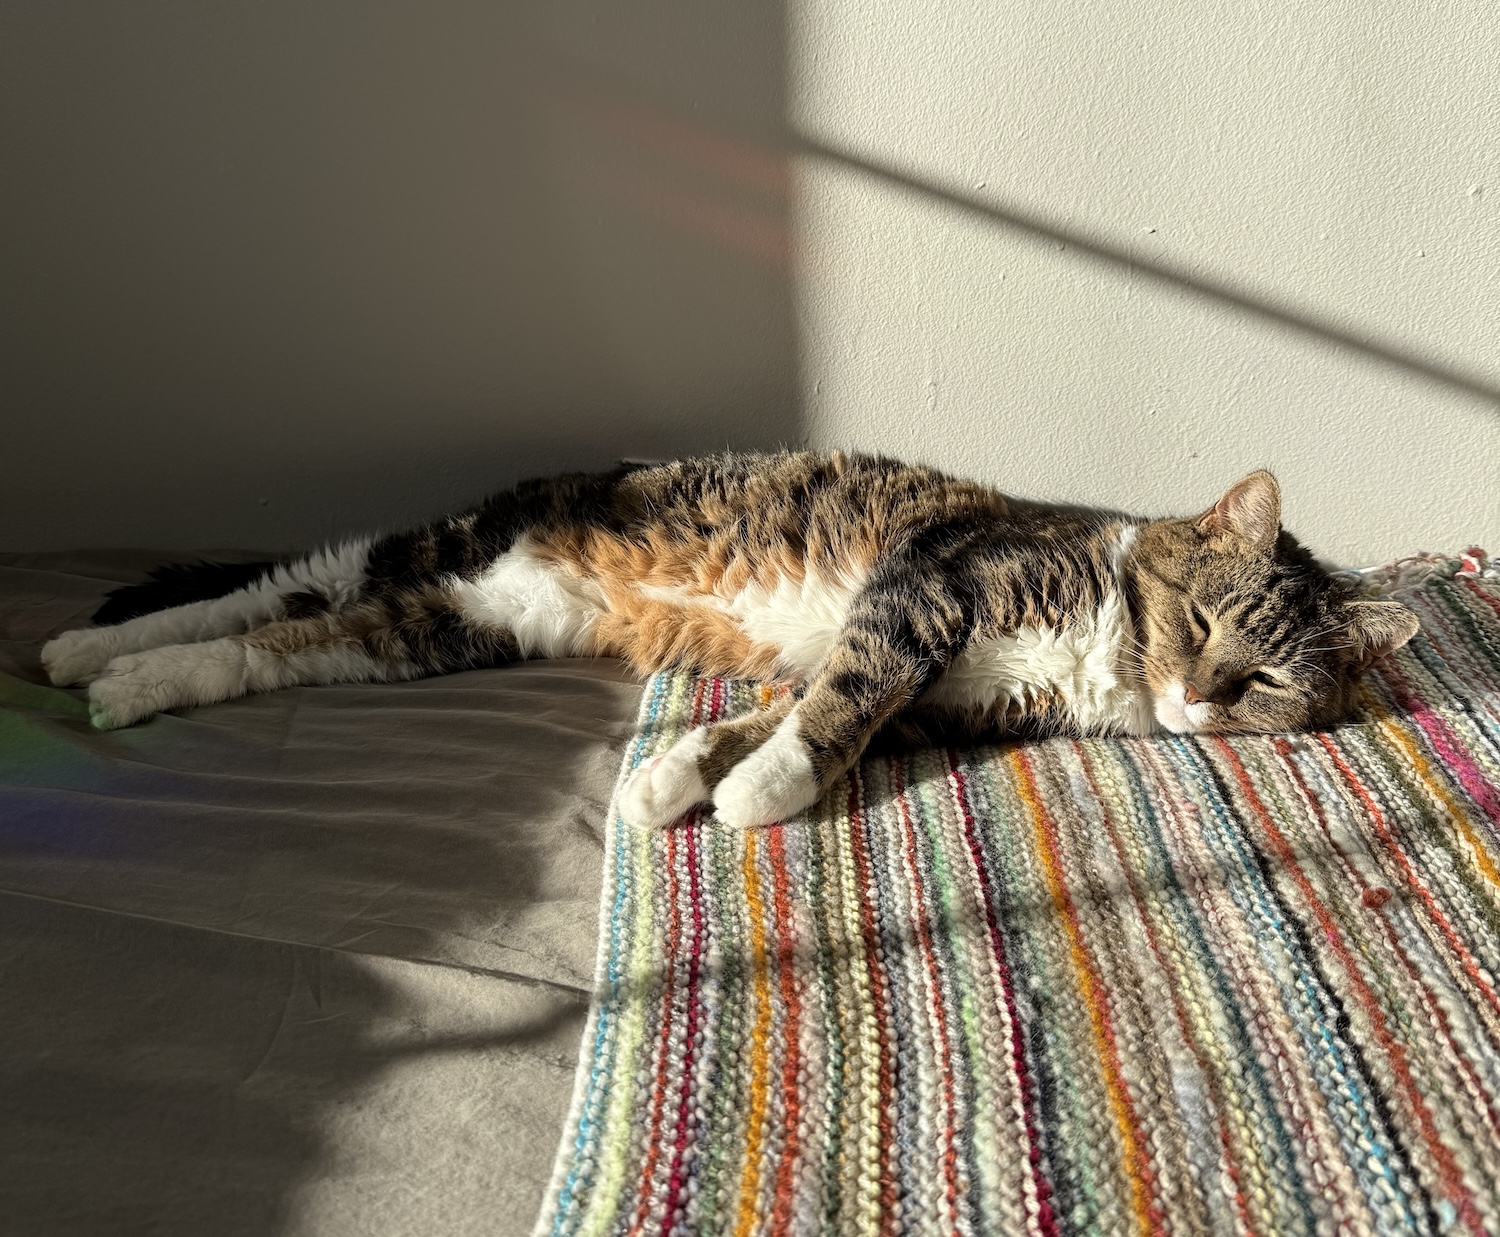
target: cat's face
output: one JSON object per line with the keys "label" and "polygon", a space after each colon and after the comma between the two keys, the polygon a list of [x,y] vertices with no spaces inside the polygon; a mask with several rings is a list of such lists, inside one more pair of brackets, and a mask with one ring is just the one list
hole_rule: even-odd
{"label": "cat's face", "polygon": [[1362,600],[1325,572],[1279,524],[1279,489],[1269,473],[1257,472],[1239,482],[1207,513],[1190,519],[1156,521],[1142,528],[1131,559],[1143,674],[1152,693],[1157,722],[1174,733],[1294,731],[1331,725],[1348,717],[1356,705],[1358,676],[1377,658],[1401,646],[1419,629],[1415,615],[1399,603]]}

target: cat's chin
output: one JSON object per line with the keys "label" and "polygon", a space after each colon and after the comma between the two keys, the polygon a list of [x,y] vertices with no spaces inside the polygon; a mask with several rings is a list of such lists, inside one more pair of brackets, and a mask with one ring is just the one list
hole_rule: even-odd
{"label": "cat's chin", "polygon": [[1174,681],[1163,691],[1154,696],[1153,710],[1157,723],[1166,730],[1175,734],[1198,734],[1208,728],[1210,705],[1203,703],[1188,703],[1185,698],[1185,687],[1181,681]]}

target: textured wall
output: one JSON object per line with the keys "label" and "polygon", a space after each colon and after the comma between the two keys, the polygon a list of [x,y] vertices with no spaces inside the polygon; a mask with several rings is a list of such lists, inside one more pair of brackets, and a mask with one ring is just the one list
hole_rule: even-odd
{"label": "textured wall", "polygon": [[743,169],[702,136],[719,132],[773,146],[785,123],[781,0],[478,0],[230,3],[15,0],[0,8],[0,392],[4,413],[0,548],[93,544],[283,546],[435,513],[524,475],[648,455],[781,441],[796,435],[795,320],[786,260],[784,174],[774,155]]}
{"label": "textured wall", "polygon": [[791,115],[812,152],[799,163],[804,416],[816,442],[858,444],[925,458],[1029,493],[1166,511],[1203,506],[1234,476],[1266,464],[1282,477],[1288,523],[1332,557],[1357,562],[1478,538],[1500,546],[1500,56],[1500,13],[1489,0],[1339,2],[1200,0],[1191,5],[1047,0],[913,4],[906,0],[810,0],[792,7]]}
{"label": "textured wall", "polygon": [[1500,24],[1490,0],[1137,4],[1122,0],[511,0],[507,3],[120,4],[17,0],[0,8],[0,391],[5,421],[0,546],[135,544],[282,546],[435,512],[527,472],[799,438],[914,455],[1027,493],[1164,511],[1198,507],[1249,467],[1272,465],[1285,481],[1289,522],[1329,555],[1353,562],[1477,538],[1500,546]]}

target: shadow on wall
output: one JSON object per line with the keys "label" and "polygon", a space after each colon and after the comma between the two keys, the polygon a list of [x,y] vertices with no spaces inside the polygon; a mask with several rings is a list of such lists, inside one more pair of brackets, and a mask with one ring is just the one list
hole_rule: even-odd
{"label": "shadow on wall", "polygon": [[94,544],[294,546],[342,532],[432,515],[525,475],[642,456],[787,442],[798,435],[795,329],[788,262],[783,11],[779,0],[529,0],[525,4],[165,6],[10,6],[0,21],[0,141],[14,194],[0,248],[7,277],[0,316],[9,348],[0,379],[9,409],[0,527],[8,549]]}
{"label": "shadow on wall", "polygon": [[885,185],[916,193],[961,214],[972,216],[1033,240],[1054,242],[1110,267],[1128,269],[1158,283],[1221,304],[1269,324],[1284,327],[1441,384],[1456,391],[1500,405],[1500,388],[1483,376],[1437,360],[1400,345],[1357,334],[1314,318],[1310,313],[1156,261],[1148,261],[1121,248],[1032,213],[949,188],[804,136],[794,143],[799,154],[837,164]]}

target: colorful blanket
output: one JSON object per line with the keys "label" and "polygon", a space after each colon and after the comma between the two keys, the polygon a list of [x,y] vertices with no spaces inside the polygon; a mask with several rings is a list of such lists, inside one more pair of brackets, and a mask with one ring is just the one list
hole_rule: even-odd
{"label": "colorful blanket", "polygon": [[[1424,633],[1369,678],[1364,718],[1334,732],[1291,737],[1054,741],[870,759],[802,819],[738,834],[701,819],[658,834],[610,829],[596,995],[581,1054],[575,1101],[538,1233],[591,1233],[1500,1233],[1500,574],[1474,550],[1458,560],[1411,559],[1375,581],[1417,609]],[[627,768],[668,746],[687,726],[757,707],[769,688],[664,673],[650,683]]]}

